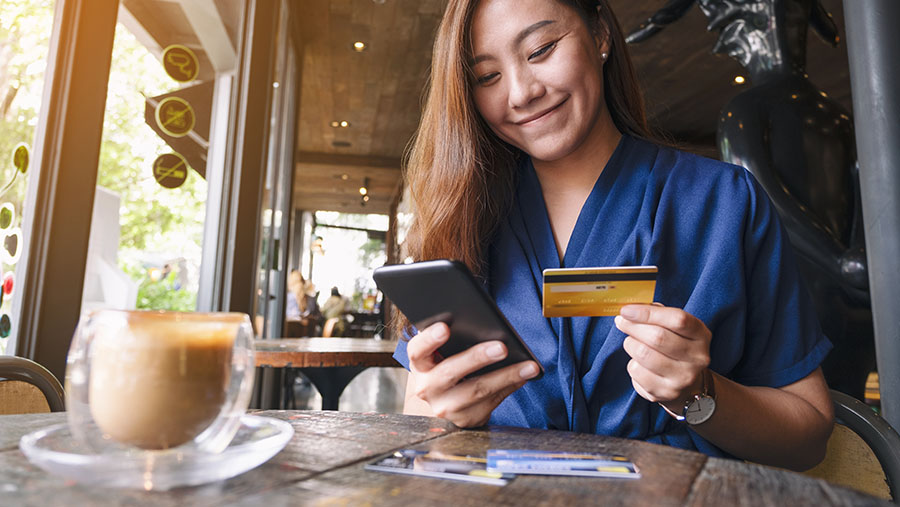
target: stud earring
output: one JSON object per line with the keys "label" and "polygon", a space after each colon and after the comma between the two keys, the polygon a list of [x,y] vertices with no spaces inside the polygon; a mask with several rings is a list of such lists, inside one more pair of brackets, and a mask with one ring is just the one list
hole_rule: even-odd
{"label": "stud earring", "polygon": [[608,56],[609,55],[605,52],[604,51],[601,55],[602,60],[605,61],[607,60]]}

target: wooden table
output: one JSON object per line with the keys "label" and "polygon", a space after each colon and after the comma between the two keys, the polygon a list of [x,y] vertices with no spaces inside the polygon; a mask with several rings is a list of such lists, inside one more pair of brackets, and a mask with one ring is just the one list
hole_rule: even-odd
{"label": "wooden table", "polygon": [[[699,506],[770,505],[775,506],[894,505],[872,497],[797,474],[737,461],[709,458],[700,454],[659,445],[587,434],[508,428],[491,428],[475,431],[460,431],[445,420],[393,414],[364,414],[328,411],[269,411],[260,414],[290,421],[296,433],[286,449],[261,467],[226,481],[165,492],[101,489],[48,474],[30,464],[17,448],[17,440],[27,432],[65,420],[62,413],[20,416],[0,416],[0,504],[14,506],[77,505],[217,506],[222,505],[511,505],[684,505]],[[362,466],[378,456],[403,448],[431,449],[460,454],[483,455],[488,448],[538,449],[625,454],[637,464],[644,476],[636,481],[570,477],[519,476],[503,487],[366,471]]]}
{"label": "wooden table", "polygon": [[[392,357],[397,341],[378,340],[367,338],[286,338],[269,340],[254,340],[253,344],[256,356],[256,367],[297,368],[315,385],[322,397],[324,410],[337,410],[341,393],[353,378],[368,367],[397,367],[401,366]],[[270,402],[266,408],[275,408]]]}

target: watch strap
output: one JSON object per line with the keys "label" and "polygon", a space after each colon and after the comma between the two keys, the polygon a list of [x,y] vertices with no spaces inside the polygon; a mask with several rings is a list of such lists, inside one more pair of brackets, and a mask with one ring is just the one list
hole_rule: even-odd
{"label": "watch strap", "polygon": [[659,406],[663,408],[669,415],[678,421],[683,421],[685,420],[685,416],[681,414],[676,414],[676,413],[672,411],[662,403],[658,402]]}
{"label": "watch strap", "polygon": [[702,397],[709,397],[716,401],[716,395],[714,383],[711,370],[709,368],[705,368],[702,372],[702,383],[701,392],[694,395],[684,402],[684,405],[681,414],[677,414],[671,410],[661,402],[657,402],[669,415],[678,421],[682,422],[686,419],[685,414],[692,403]]}
{"label": "watch strap", "polygon": [[712,372],[709,368],[705,368],[703,372],[704,378],[704,394],[714,400],[718,399],[717,398],[715,388],[715,383],[714,378]]}

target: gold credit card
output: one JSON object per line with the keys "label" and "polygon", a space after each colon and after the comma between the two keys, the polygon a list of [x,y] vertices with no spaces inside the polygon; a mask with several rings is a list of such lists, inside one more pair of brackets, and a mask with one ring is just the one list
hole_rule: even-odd
{"label": "gold credit card", "polygon": [[653,302],[656,281],[658,270],[656,266],[636,266],[632,267],[609,267],[544,269],[543,274],[543,316],[548,317],[600,316],[617,316],[622,306],[629,304],[648,304]]}

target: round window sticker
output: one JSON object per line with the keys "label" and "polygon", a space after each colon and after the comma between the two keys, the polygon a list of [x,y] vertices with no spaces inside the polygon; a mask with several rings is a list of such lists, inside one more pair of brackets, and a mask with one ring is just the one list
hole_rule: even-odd
{"label": "round window sticker", "polygon": [[30,160],[28,146],[21,142],[13,151],[13,164],[17,171],[23,174],[27,172]]}
{"label": "round window sticker", "polygon": [[0,190],[0,197],[6,194],[12,187],[16,180],[19,173],[26,174],[29,164],[29,153],[27,145],[20,143],[14,148],[12,156],[12,161],[15,168],[10,179]]}
{"label": "round window sticker", "polygon": [[5,230],[11,227],[15,219],[15,209],[12,203],[7,202],[0,205],[0,230]]}
{"label": "round window sticker", "polygon": [[9,230],[0,232],[2,236],[2,248],[0,248],[0,261],[8,265],[13,265],[17,263],[21,255],[22,235],[21,228],[15,227]]}
{"label": "round window sticker", "polygon": [[154,177],[159,184],[166,188],[172,189],[180,187],[185,181],[187,177],[188,165],[185,159],[179,154],[174,152],[157,157],[153,163],[153,173]]}
{"label": "round window sticker", "polygon": [[199,67],[198,60],[194,52],[183,45],[174,44],[167,47],[163,53],[163,63],[166,73],[173,79],[180,82],[189,82],[195,80],[199,72]]}
{"label": "round window sticker", "polygon": [[167,97],[159,102],[156,108],[155,115],[157,124],[162,131],[168,135],[174,137],[182,137],[186,135],[193,129],[195,122],[195,117],[193,109],[187,101],[178,97]]}
{"label": "round window sticker", "polygon": [[3,314],[0,317],[0,337],[5,338],[9,336],[11,331],[11,321],[8,314]]}
{"label": "round window sticker", "polygon": [[8,272],[3,276],[2,283],[2,293],[9,296],[12,292],[14,287],[14,276],[13,272]]}

